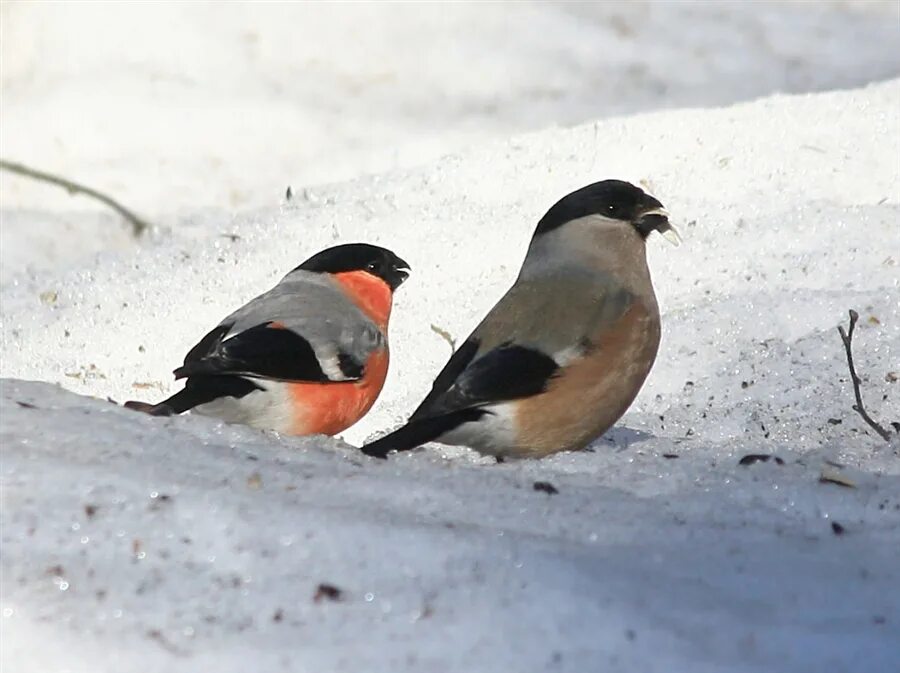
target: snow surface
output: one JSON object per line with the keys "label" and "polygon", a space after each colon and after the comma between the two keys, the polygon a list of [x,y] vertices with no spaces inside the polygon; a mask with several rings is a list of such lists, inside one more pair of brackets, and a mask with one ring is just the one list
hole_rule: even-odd
{"label": "snow surface", "polygon": [[[879,440],[850,409],[852,392],[836,327],[853,307],[863,315],[854,348],[869,412],[883,421],[899,420],[898,384],[888,382],[900,361],[900,80],[853,91],[767,99],[722,109],[661,112],[530,134],[473,148],[428,166],[305,191],[289,203],[228,218],[207,213],[186,220],[191,238],[162,238],[129,253],[109,253],[83,268],[25,275],[0,292],[0,441],[2,445],[2,655],[3,670],[18,671],[572,671],[893,671],[900,656],[900,446]],[[670,209],[687,242],[677,250],[651,238],[650,261],[663,312],[664,338],[659,360],[639,398],[617,427],[588,452],[496,465],[464,449],[429,448],[381,462],[363,458],[338,440],[282,438],[197,417],[151,418],[122,409],[103,399],[156,399],[173,389],[169,373],[188,347],[225,313],[266,288],[309,254],[336,241],[365,240],[390,247],[410,262],[414,273],[398,294],[392,327],[393,363],[387,386],[374,411],[345,435],[353,444],[395,426],[410,412],[451,350],[432,325],[461,340],[513,280],[536,220],[557,197],[592,180],[614,176],[642,183]],[[321,582],[341,588],[340,600],[313,599]],[[784,461],[737,465],[749,453],[775,454]],[[849,480],[855,487],[820,482],[823,471]],[[558,494],[534,490],[535,481],[551,482]]]}
{"label": "snow surface", "polygon": [[[900,3],[886,2],[785,2],[409,3],[385,7],[376,3],[3,3],[0,7],[0,155],[100,188],[164,227],[182,227],[181,213],[204,207],[232,210],[275,204],[289,183],[297,188],[417,165],[480,142],[557,124],[568,125],[624,113],[667,107],[725,104],[777,92],[800,92],[851,87],[900,75]],[[120,233],[82,213],[77,222],[84,235],[63,254],[18,240],[31,229],[4,215],[0,244],[0,282],[8,283],[25,249],[35,254],[27,263],[43,270],[109,247]],[[49,213],[35,224],[68,241],[58,210],[68,221],[79,211],[107,214],[96,202],[41,183],[1,173],[0,196],[5,212],[22,209]]]}

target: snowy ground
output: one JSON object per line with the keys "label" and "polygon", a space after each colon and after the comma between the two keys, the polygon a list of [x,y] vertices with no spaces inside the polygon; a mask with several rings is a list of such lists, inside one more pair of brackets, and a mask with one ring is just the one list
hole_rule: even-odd
{"label": "snowy ground", "polygon": [[[524,135],[483,145],[425,167],[318,188],[284,205],[227,218],[195,215],[192,238],[162,238],[130,253],[110,253],[81,268],[26,275],[3,290],[0,338],[2,477],[2,661],[12,671],[362,671],[893,671],[900,656],[900,464],[897,447],[875,437],[850,409],[852,394],[836,329],[852,306],[863,315],[855,346],[868,410],[883,421],[899,420],[900,304],[900,162],[900,80],[853,91],[768,99],[722,109],[661,112]],[[560,194],[610,175],[643,183],[666,204],[687,240],[678,250],[651,239],[650,261],[664,314],[664,339],[659,361],[639,399],[616,429],[587,452],[495,466],[464,450],[428,449],[383,462],[364,459],[336,440],[284,439],[199,418],[152,419],[113,406],[104,397],[156,399],[171,389],[170,372],[193,341],[229,310],[266,288],[307,255],[334,241],[369,240],[392,248],[412,264],[414,274],[398,295],[392,333],[394,361],[388,384],[375,411],[346,435],[354,443],[399,423],[421,396],[450,351],[432,324],[461,339],[512,281],[537,218]],[[782,460],[738,465],[750,453],[774,454]],[[340,588],[338,601],[315,595],[321,582]],[[90,398],[16,378],[55,382]],[[535,481],[551,482],[558,494],[534,490]],[[823,472],[854,485],[820,482]]]}
{"label": "snowy ground", "polygon": [[[107,192],[164,227],[182,228],[184,215],[208,207],[228,212],[277,203],[287,185],[302,187],[412,166],[480,142],[555,125],[568,125],[624,113],[668,107],[724,104],[778,92],[799,92],[845,88],[900,75],[900,4],[888,2],[664,2],[392,4],[247,3],[3,3],[0,7],[0,156],[70,177]],[[39,269],[66,266],[91,253],[127,244],[105,210],[88,198],[71,198],[61,189],[0,173],[3,226],[0,230],[0,284],[10,282],[26,263]]]}

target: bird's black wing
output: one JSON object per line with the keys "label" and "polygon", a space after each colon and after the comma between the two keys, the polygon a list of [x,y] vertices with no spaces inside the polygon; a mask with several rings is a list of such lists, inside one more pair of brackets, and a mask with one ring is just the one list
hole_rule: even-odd
{"label": "bird's black wing", "polygon": [[409,420],[432,417],[490,403],[527,397],[544,391],[550,380],[558,373],[559,365],[551,356],[537,350],[523,346],[505,343],[476,358],[479,343],[471,338],[453,355],[436,379],[432,390]]}
{"label": "bird's black wing", "polygon": [[[328,382],[334,380],[328,376],[309,341],[296,332],[266,322],[225,338],[232,326],[228,324],[220,325],[207,334],[187,355],[183,366],[174,371],[176,379],[200,375],[242,375],[281,380],[295,381]],[[364,366],[347,353],[336,353],[335,358],[342,375],[341,381],[356,380],[362,377]]]}
{"label": "bird's black wing", "polygon": [[429,410],[436,406],[438,402],[453,385],[458,377],[476,356],[479,348],[479,340],[469,337],[459,349],[455,351],[433,382],[432,389],[412,414],[410,420],[428,415]]}
{"label": "bird's black wing", "polygon": [[488,404],[525,397],[543,392],[560,368],[553,358],[539,351],[519,345],[503,344],[478,357],[478,341],[470,339],[457,351],[438,376],[430,393],[405,425],[391,433],[360,448],[365,455],[385,459],[390,451],[405,451],[435,439],[465,423],[476,421],[489,411],[483,408]]}

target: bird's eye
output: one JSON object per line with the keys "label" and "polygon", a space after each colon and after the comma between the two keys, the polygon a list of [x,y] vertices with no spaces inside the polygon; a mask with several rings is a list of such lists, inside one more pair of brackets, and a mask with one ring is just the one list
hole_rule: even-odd
{"label": "bird's eye", "polygon": [[372,261],[374,262],[370,262],[366,265],[366,269],[371,271],[375,271],[378,267],[378,266],[377,262]]}
{"label": "bird's eye", "polygon": [[607,212],[611,214],[615,212],[616,208],[614,204],[608,204],[606,208]]}

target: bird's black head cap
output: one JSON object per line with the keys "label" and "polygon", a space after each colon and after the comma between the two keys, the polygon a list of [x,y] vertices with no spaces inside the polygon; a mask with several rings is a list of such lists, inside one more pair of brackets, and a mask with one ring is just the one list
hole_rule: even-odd
{"label": "bird's black head cap", "polygon": [[551,207],[538,224],[535,235],[541,235],[554,230],[569,222],[586,216],[595,215],[631,223],[644,239],[653,231],[668,223],[661,202],[630,183],[618,180],[604,180],[584,187],[573,192],[564,197]]}
{"label": "bird's black head cap", "polygon": [[386,248],[363,243],[355,243],[336,246],[324,250],[312,256],[295,269],[317,273],[328,273],[332,274],[356,271],[365,271],[383,280],[394,290],[406,280],[410,268],[408,263]]}

